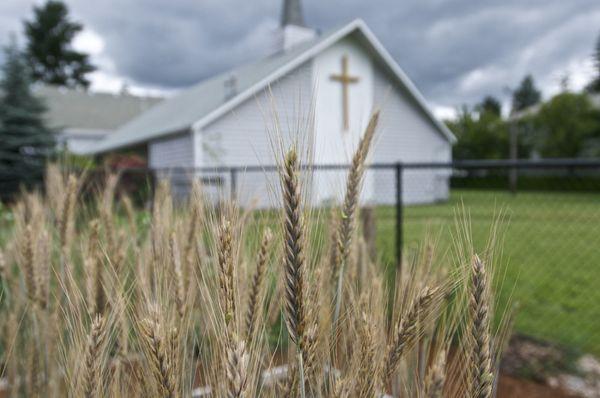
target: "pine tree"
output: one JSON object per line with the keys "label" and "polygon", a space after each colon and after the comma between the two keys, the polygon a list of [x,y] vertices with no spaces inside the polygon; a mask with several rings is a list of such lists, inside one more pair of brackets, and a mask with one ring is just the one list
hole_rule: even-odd
{"label": "pine tree", "polygon": [[477,107],[477,110],[481,113],[488,112],[494,115],[499,116],[501,115],[501,104],[499,100],[492,96],[487,95]]}
{"label": "pine tree", "polygon": [[42,180],[46,158],[54,147],[54,140],[53,133],[44,124],[43,115],[45,108],[40,100],[33,96],[30,87],[30,79],[26,63],[13,38],[10,45],[5,48],[5,62],[2,68],[2,77],[0,85],[0,193],[4,199],[9,197],[17,191],[21,185],[29,187],[38,183]]}
{"label": "pine tree", "polygon": [[30,21],[25,21],[25,34],[28,41],[26,51],[29,64],[32,71],[32,78],[36,81],[40,81],[53,85],[72,87],[80,86],[87,88],[90,83],[86,76],[89,72],[93,72],[96,68],[90,64],[88,55],[74,50],[71,45],[72,40],[83,28],[81,24],[71,21],[68,16],[68,8],[62,1],[54,0],[49,0],[44,4],[34,8],[34,18]]}
{"label": "pine tree", "polygon": [[522,81],[520,85],[513,93],[513,100],[512,107],[514,111],[520,111],[525,109],[540,102],[541,100],[541,93],[536,87],[532,75],[527,75]]}
{"label": "pine tree", "polygon": [[596,75],[590,84],[586,87],[587,91],[594,93],[600,93],[600,36],[599,34],[597,41],[594,56],[593,55],[596,71]]}

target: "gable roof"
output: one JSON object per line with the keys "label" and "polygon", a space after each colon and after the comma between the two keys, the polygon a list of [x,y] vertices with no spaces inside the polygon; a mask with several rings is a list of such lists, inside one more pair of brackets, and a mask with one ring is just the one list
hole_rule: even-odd
{"label": "gable roof", "polygon": [[[434,116],[420,93],[362,20],[356,20],[340,28],[332,30],[310,41],[298,45],[284,52],[279,52],[264,59],[229,71],[204,81],[160,103],[123,126],[90,149],[90,153],[101,153],[116,149],[135,145],[167,135],[201,128],[220,117],[299,66],[346,36],[354,35],[365,44],[367,49],[385,68],[396,83],[406,90],[417,106],[440,133],[450,142],[457,141],[449,129]],[[227,97],[227,81],[235,79],[235,94]]]}
{"label": "gable roof", "polygon": [[71,129],[98,131],[112,131],[152,107],[164,98],[158,97],[143,97],[125,94],[96,93],[75,89],[45,85],[34,86],[34,94],[41,98],[47,108],[44,116],[49,126],[58,130]]}

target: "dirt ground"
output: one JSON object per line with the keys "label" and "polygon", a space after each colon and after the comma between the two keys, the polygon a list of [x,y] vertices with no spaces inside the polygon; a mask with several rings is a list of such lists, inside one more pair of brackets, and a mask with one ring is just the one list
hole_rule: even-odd
{"label": "dirt ground", "polygon": [[[498,391],[497,398],[573,398],[575,397],[545,385],[534,382],[505,375],[501,375],[498,387]],[[8,398],[8,396],[0,389],[0,398]]]}
{"label": "dirt ground", "polygon": [[570,395],[560,390],[554,389],[549,386],[531,381],[506,375],[501,375],[498,386],[497,398],[574,398],[574,395]]}

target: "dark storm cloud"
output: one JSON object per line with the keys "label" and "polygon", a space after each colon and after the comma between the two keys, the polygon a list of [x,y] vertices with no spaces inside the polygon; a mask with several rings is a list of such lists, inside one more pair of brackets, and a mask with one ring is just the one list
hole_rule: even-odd
{"label": "dark storm cloud", "polygon": [[[555,83],[557,71],[566,71],[571,62],[590,56],[597,36],[600,32],[600,2],[596,0],[508,0],[500,1],[444,0],[364,0],[328,1],[304,0],[306,20],[312,26],[325,30],[347,22],[357,17],[363,18],[428,99],[440,105],[453,106],[466,102],[472,103],[488,93],[501,96],[505,87],[515,86],[525,73],[532,72],[544,88]],[[105,39],[105,51],[114,63],[117,73],[138,84],[170,88],[183,87],[241,63],[259,58],[270,51],[280,12],[281,0],[230,1],[226,0],[70,0],[69,4],[75,16]],[[19,21],[29,13],[30,5],[22,0],[4,0],[0,6],[0,34],[5,34],[7,24],[18,27]]]}

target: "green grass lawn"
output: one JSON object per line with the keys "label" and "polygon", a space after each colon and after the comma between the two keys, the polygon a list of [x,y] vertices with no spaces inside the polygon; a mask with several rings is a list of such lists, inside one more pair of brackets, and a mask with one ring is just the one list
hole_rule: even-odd
{"label": "green grass lawn", "polygon": [[[511,294],[520,307],[515,326],[518,332],[560,344],[576,351],[591,352],[600,355],[600,195],[579,193],[520,193],[515,196],[499,191],[454,190],[448,202],[428,205],[409,205],[404,208],[404,252],[409,253],[427,236],[437,237],[439,250],[447,254],[452,245],[455,226],[455,213],[462,203],[470,216],[476,250],[483,250],[491,225],[502,210],[506,216],[502,228],[503,233],[501,264],[506,264],[505,278],[499,300],[504,303]],[[376,208],[378,253],[385,264],[393,267],[395,251],[395,208],[391,206]],[[0,241],[4,241],[10,232],[11,212],[0,211]],[[257,221],[279,224],[277,211],[257,212]],[[140,231],[145,231],[149,224],[149,214],[143,210],[140,214]],[[321,219],[313,226],[318,229],[323,227],[325,220]]]}
{"label": "green grass lawn", "polygon": [[[502,228],[502,263],[506,264],[506,273],[500,296],[501,303],[511,294],[520,307],[515,326],[518,332],[557,343],[575,350],[600,354],[600,196],[596,194],[568,193],[520,193],[515,196],[505,192],[481,191],[453,191],[449,201],[441,204],[406,206],[404,210],[404,251],[409,251],[428,234],[439,239],[439,248],[443,251],[450,248],[453,240],[455,213],[462,202],[470,215],[475,247],[480,251],[485,245],[492,222],[502,209],[506,215]],[[382,207],[377,210],[378,230],[378,244],[386,261],[392,262],[394,254],[394,222],[395,212],[393,207]]]}

